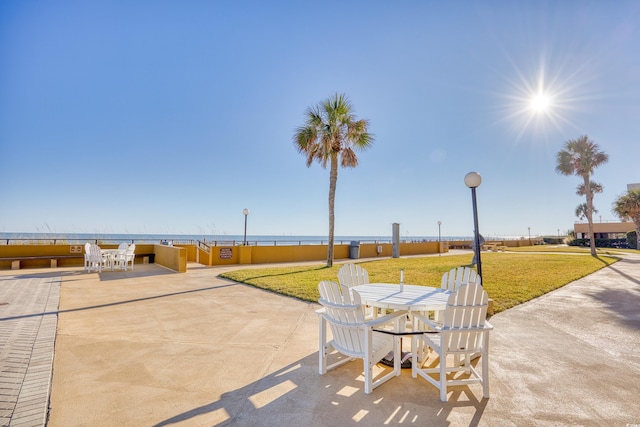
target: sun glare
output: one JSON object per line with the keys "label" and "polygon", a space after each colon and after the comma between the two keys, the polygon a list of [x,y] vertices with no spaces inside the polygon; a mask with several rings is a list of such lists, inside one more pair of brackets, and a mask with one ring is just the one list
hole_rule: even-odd
{"label": "sun glare", "polygon": [[540,93],[533,97],[531,101],[530,106],[534,111],[540,113],[544,112],[548,110],[550,105],[550,99],[546,94]]}

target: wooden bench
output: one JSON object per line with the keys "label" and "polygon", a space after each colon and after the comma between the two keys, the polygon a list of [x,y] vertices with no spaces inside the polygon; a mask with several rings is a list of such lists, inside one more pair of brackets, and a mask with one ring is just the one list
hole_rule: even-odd
{"label": "wooden bench", "polygon": [[21,261],[36,260],[50,260],[50,268],[56,268],[58,264],[58,260],[63,259],[84,259],[84,255],[45,255],[43,256],[21,256],[0,258],[0,261],[11,261],[11,270],[19,270],[21,267]]}

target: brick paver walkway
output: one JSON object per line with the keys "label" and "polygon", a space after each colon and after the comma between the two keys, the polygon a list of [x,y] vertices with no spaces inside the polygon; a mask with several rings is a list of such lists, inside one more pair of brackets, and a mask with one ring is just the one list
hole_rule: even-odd
{"label": "brick paver walkway", "polygon": [[23,271],[20,276],[0,275],[0,426],[45,426],[47,419],[58,313],[59,293],[61,277],[45,273],[29,275]]}

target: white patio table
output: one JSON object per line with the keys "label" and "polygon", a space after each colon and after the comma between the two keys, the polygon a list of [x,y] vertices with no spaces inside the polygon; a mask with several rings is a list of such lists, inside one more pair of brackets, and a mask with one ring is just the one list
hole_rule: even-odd
{"label": "white patio table", "polygon": [[450,292],[440,288],[404,284],[401,290],[400,284],[378,283],[370,283],[352,287],[360,296],[363,304],[384,309],[401,310],[405,310],[417,312],[434,311],[445,310]]}
{"label": "white patio table", "polygon": [[106,267],[113,271],[114,269],[115,256],[119,253],[119,249],[101,249],[101,253],[105,261]]}
{"label": "white patio table", "polygon": [[[360,296],[363,304],[383,309],[400,310],[408,310],[411,321],[411,332],[405,332],[405,324],[401,323],[398,335],[412,335],[419,332],[419,326],[410,312],[424,312],[445,310],[451,292],[441,288],[403,284],[401,288],[400,284],[378,283],[370,283],[352,287]],[[402,368],[407,369],[411,367],[411,353],[403,352]],[[393,358],[387,357],[380,362],[393,367]],[[375,316],[378,310],[374,310]]]}

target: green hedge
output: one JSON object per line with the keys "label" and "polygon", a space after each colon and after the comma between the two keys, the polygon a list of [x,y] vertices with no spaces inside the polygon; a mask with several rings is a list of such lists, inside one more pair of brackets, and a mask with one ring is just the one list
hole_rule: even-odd
{"label": "green hedge", "polygon": [[632,249],[639,249],[636,244],[638,244],[636,231],[635,230],[627,233],[626,237],[627,245]]}
{"label": "green hedge", "polygon": [[[628,235],[626,239],[595,239],[595,246],[602,248],[630,248],[628,241]],[[568,242],[568,245],[573,246],[590,247],[590,239],[575,239],[572,241]]]}

